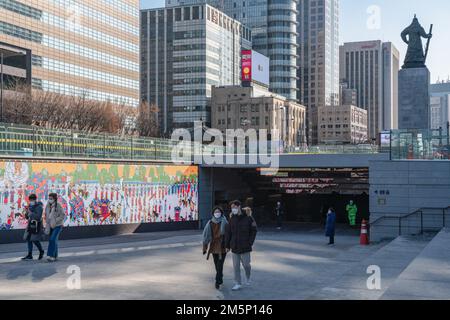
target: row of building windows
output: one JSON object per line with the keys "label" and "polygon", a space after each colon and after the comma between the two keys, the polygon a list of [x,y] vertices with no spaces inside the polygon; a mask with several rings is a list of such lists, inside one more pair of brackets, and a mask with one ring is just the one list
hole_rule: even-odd
{"label": "row of building windows", "polygon": [[130,89],[139,90],[139,81],[136,81],[121,77],[108,73],[97,71],[93,69],[81,67],[82,66],[66,63],[60,61],[44,57],[36,57],[32,59],[33,65],[39,66],[45,69],[58,72],[72,75],[89,79],[99,81],[126,88]]}
{"label": "row of building windows", "polygon": [[102,23],[107,24],[115,28],[134,35],[139,36],[139,26],[134,26],[121,20],[108,15],[91,7],[88,7],[77,1],[73,0],[50,0],[55,4],[61,6],[66,10],[69,9],[75,12],[81,12],[85,16],[94,20]]}
{"label": "row of building windows", "polygon": [[173,71],[174,74],[186,74],[201,73],[205,73],[205,72],[213,75],[220,76],[220,71],[211,68],[199,66],[196,66],[194,67],[174,68]]}
{"label": "row of building windows", "polygon": [[189,56],[178,56],[173,58],[173,62],[175,63],[184,62],[192,62],[205,61],[213,63],[217,65],[220,65],[220,61],[217,59],[213,58],[209,56],[201,55],[193,55]]}
{"label": "row of building windows", "polygon": [[123,1],[119,0],[101,0],[104,2],[113,7],[118,9],[119,12],[125,13],[133,17],[139,17],[139,8],[134,6],[129,5]]}
{"label": "row of building windows", "polygon": [[52,26],[58,27],[66,31],[70,31],[113,46],[132,52],[139,52],[139,46],[134,44],[117,38],[96,30],[84,26],[74,18],[74,21],[68,20],[52,14],[32,7],[13,0],[0,0],[0,7],[13,12],[29,17]]}
{"label": "row of building windows", "polygon": [[74,96],[84,97],[87,99],[99,101],[110,101],[111,103],[127,105],[132,106],[137,106],[139,102],[138,99],[122,96],[100,91],[77,87],[75,86],[40,79],[34,78],[33,77],[32,82],[33,88],[60,94]]}
{"label": "row of building windows", "polygon": [[35,42],[46,46],[52,48],[75,54],[87,58],[93,59],[120,67],[126,69],[137,72],[139,72],[139,65],[136,63],[89,48],[84,47],[79,45],[46,35],[20,27],[0,21],[0,33],[1,33],[16,37],[29,41]]}

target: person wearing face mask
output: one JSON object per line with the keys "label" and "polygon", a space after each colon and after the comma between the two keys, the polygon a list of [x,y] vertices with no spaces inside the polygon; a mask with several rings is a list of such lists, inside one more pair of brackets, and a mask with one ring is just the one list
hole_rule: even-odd
{"label": "person wearing face mask", "polygon": [[216,271],[215,285],[216,289],[220,289],[220,287],[223,283],[223,268],[226,256],[226,250],[225,246],[224,237],[226,229],[228,222],[224,215],[222,208],[216,207],[213,211],[213,216],[211,220],[207,223],[203,232],[203,255],[209,254],[207,256],[207,261],[212,253],[213,257]]}
{"label": "person wearing face mask", "polygon": [[65,218],[65,214],[64,210],[57,200],[58,198],[57,194],[53,193],[49,195],[49,200],[47,205],[45,209],[46,225],[46,234],[49,235],[49,243],[47,253],[48,258],[48,262],[55,262],[58,257],[58,240],[63,227]]}
{"label": "person wearing face mask", "polygon": [[246,285],[250,286],[251,268],[251,254],[253,245],[256,238],[257,230],[257,226],[253,217],[249,213],[247,208],[245,214],[241,208],[241,203],[238,201],[234,201],[231,206],[232,210],[232,214],[225,234],[225,244],[228,251],[232,251],[235,284],[232,290],[235,291],[242,289],[241,268],[241,264],[243,265],[246,276]]}
{"label": "person wearing face mask", "polygon": [[26,232],[25,230],[24,240],[27,241],[28,247],[28,255],[21,260],[33,260],[33,254],[32,256],[33,248],[33,243],[39,251],[39,261],[44,257],[44,251],[40,242],[42,238],[43,234],[42,221],[43,210],[43,206],[42,202],[38,202],[36,194],[31,194],[29,197],[29,206],[25,214],[25,217],[28,221]]}

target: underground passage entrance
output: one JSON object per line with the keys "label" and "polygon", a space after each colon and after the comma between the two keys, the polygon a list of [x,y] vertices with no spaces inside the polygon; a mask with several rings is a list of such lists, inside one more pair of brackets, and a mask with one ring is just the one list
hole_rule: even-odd
{"label": "underground passage entrance", "polygon": [[216,205],[220,205],[228,209],[228,202],[237,199],[253,208],[255,217],[260,225],[273,223],[276,219],[274,211],[277,202],[281,201],[285,211],[284,222],[324,223],[327,211],[331,207],[335,208],[339,223],[348,223],[346,207],[352,199],[358,208],[357,222],[369,218],[369,173],[368,168],[329,168],[325,169],[307,168],[287,168],[279,170],[277,174],[272,176],[262,175],[262,169],[219,169],[214,174],[215,188],[214,193]]}

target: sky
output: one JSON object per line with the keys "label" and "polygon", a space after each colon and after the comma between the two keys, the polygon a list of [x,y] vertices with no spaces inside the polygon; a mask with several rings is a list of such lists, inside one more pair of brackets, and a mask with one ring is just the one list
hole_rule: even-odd
{"label": "sky", "polygon": [[[400,38],[400,34],[411,22],[415,13],[425,30],[429,30],[430,24],[434,24],[433,34],[427,64],[431,72],[432,82],[439,80],[446,80],[450,78],[450,41],[448,33],[450,29],[450,0],[444,0],[340,0],[340,43],[346,42],[372,40],[380,40],[393,42],[400,52],[402,65],[407,46]],[[165,0],[141,0],[141,8],[152,8],[164,6]]]}

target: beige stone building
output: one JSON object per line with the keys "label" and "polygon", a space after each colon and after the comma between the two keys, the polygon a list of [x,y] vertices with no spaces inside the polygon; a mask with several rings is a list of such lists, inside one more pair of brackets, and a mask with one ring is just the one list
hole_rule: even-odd
{"label": "beige stone building", "polygon": [[351,144],[357,144],[366,143],[368,139],[367,120],[367,111],[352,105],[342,105],[344,106],[328,107],[322,107],[318,109],[319,123],[319,143],[324,144],[334,144],[338,143]]}
{"label": "beige stone building", "polygon": [[227,129],[267,129],[270,133],[270,130],[278,129],[285,147],[290,147],[303,146],[306,142],[305,130],[306,112],[305,107],[297,103],[287,100],[285,97],[271,93],[266,88],[253,87],[228,86],[224,87],[213,87],[212,94],[211,110],[212,116],[212,127],[221,130],[224,134]]}
{"label": "beige stone building", "polygon": [[89,99],[137,106],[139,98],[139,0],[2,0],[0,4],[0,42],[32,50],[32,88],[68,95],[82,95]]}

